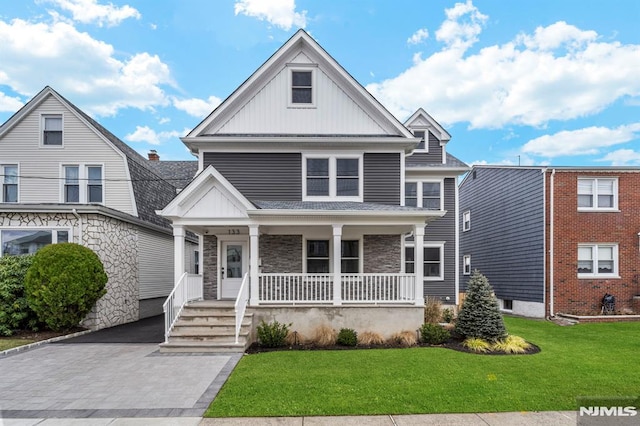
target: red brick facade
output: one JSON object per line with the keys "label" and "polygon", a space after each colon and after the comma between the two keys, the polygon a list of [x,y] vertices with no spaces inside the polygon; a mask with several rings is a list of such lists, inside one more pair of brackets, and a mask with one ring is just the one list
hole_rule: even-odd
{"label": "red brick facade", "polygon": [[[606,293],[614,294],[616,301],[616,312],[621,313],[633,313],[633,296],[640,295],[640,248],[639,244],[640,220],[640,171],[611,170],[607,171],[577,170],[557,169],[552,177],[552,169],[548,169],[546,177],[546,244],[547,250],[546,287],[546,298],[547,314],[550,313],[550,291],[549,284],[553,278],[554,294],[553,301],[554,313],[563,313],[588,315],[600,313],[602,296]],[[578,245],[586,243],[617,244],[618,250],[618,278],[578,278]],[[597,178],[618,178],[618,211],[612,212],[578,211],[577,195],[578,177]],[[554,201],[553,222],[553,253],[551,253],[551,186],[552,180]],[[550,276],[553,264],[553,277]]]}

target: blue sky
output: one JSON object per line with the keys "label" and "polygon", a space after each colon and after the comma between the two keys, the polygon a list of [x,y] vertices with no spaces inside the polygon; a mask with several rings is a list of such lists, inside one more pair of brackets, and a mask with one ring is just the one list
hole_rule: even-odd
{"label": "blue sky", "polygon": [[421,106],[453,134],[447,150],[469,164],[575,165],[591,166],[640,165],[640,3],[636,0],[520,0],[516,1],[372,0],[190,0],[174,1],[152,0],[1,0],[0,5],[0,123],[7,119],[42,88],[48,84],[143,154],[155,148],[164,160],[193,159],[179,140],[248,77],[299,28],[304,28],[353,76],[402,121]]}

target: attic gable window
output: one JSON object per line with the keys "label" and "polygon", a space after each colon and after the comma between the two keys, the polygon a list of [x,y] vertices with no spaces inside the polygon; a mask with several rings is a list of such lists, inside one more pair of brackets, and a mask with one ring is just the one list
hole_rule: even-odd
{"label": "attic gable window", "polygon": [[290,69],[289,80],[290,86],[289,107],[300,108],[306,108],[315,107],[315,98],[316,94],[314,86],[315,86],[315,70],[308,68],[295,68]]}
{"label": "attic gable window", "polygon": [[62,115],[47,115],[43,117],[43,125],[42,146],[57,146],[59,147],[63,145],[63,130]]}
{"label": "attic gable window", "polygon": [[425,140],[426,136],[426,132],[423,130],[417,130],[413,132],[413,133],[416,138],[421,138],[421,140],[416,147],[416,150],[426,150],[427,146]]}

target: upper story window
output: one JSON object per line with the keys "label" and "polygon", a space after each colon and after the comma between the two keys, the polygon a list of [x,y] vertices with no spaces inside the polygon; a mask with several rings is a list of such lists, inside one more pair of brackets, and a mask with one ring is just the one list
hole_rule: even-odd
{"label": "upper story window", "polygon": [[617,178],[578,178],[578,210],[617,210],[618,206],[618,182]]}
{"label": "upper story window", "polygon": [[470,211],[468,210],[463,213],[462,222],[463,228],[463,232],[465,231],[469,231],[470,229]]}
{"label": "upper story window", "polygon": [[413,132],[414,136],[418,138],[418,137],[422,139],[421,140],[418,144],[416,148],[416,150],[428,150],[428,146],[426,142],[426,132],[423,130],[416,130],[414,131]]}
{"label": "upper story window", "polygon": [[362,201],[363,184],[362,179],[362,156],[331,156],[316,155],[303,157],[303,200],[322,200],[337,199],[347,201]]}
{"label": "upper story window", "polygon": [[291,104],[313,104],[313,71],[309,70],[291,70]]}
{"label": "upper story window", "polygon": [[442,181],[420,181],[416,182],[405,182],[405,206],[420,207],[433,210],[441,210],[443,207],[442,187],[443,183]]}
{"label": "upper story window", "polygon": [[98,165],[89,165],[85,166],[75,165],[63,165],[64,172],[63,189],[63,199],[65,203],[103,203],[103,183],[102,166]]}
{"label": "upper story window", "polygon": [[618,248],[617,244],[578,244],[578,263],[577,272],[579,278],[604,277],[616,277],[618,274]]}
{"label": "upper story window", "polygon": [[63,145],[63,124],[62,115],[43,115],[43,125],[42,146],[57,146],[59,147]]}
{"label": "upper story window", "polygon": [[2,178],[2,197],[1,202],[6,203],[13,203],[18,202],[18,164],[6,164],[0,166],[3,177]]}

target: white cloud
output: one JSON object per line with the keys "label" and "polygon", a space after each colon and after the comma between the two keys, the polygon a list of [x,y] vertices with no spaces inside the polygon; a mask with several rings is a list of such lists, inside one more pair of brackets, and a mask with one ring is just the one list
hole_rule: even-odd
{"label": "white cloud", "polygon": [[407,39],[407,43],[411,45],[413,45],[421,43],[426,40],[429,36],[428,30],[426,29],[418,29],[412,36]]}
{"label": "white cloud", "polygon": [[595,114],[619,99],[637,99],[640,94],[640,79],[636,77],[640,65],[640,45],[622,44],[616,41],[602,41],[596,32],[579,28],[560,21],[537,29],[532,34],[515,34],[513,40],[501,45],[492,45],[468,52],[481,36],[482,27],[488,19],[468,0],[446,10],[447,17],[436,33],[436,39],[444,45],[442,49],[426,58],[414,56],[412,65],[398,76],[381,82],[368,85],[367,89],[399,118],[407,117],[420,107],[437,108],[437,120],[446,125],[461,122],[469,122],[471,128],[500,128],[510,125],[524,125],[540,127],[552,120],[568,120]]}
{"label": "white cloud", "polygon": [[183,132],[175,131],[165,131],[157,132],[149,127],[147,126],[136,126],[135,131],[125,136],[124,139],[129,142],[144,142],[153,145],[159,145],[168,140],[174,138],[178,138],[184,134],[188,133],[188,129],[183,130]]}
{"label": "white cloud", "polygon": [[522,147],[522,151],[529,154],[546,157],[553,157],[575,155],[591,155],[598,154],[602,149],[616,145],[628,142],[640,137],[640,123],[633,123],[635,124],[620,126],[614,129],[603,127],[591,127],[570,131],[563,131],[550,135],[545,135],[531,140]]}
{"label": "white cloud", "polygon": [[174,107],[178,109],[186,112],[190,115],[199,118],[203,118],[213,111],[221,102],[220,98],[211,95],[207,100],[196,98],[185,99],[181,100],[174,98],[173,103]]}
{"label": "white cloud", "polygon": [[299,13],[295,11],[295,0],[238,0],[234,6],[235,15],[241,14],[261,20],[265,20],[275,26],[288,31],[293,26],[304,28],[306,25],[306,10]]}
{"label": "white cloud", "polygon": [[128,5],[120,7],[115,6],[111,3],[105,4],[99,4],[97,0],[48,0],[62,9],[72,13],[73,20],[86,24],[94,23],[101,27],[106,25],[110,27],[118,25],[124,20],[130,18],[140,19],[141,15],[138,10]]}
{"label": "white cloud", "polygon": [[80,32],[68,22],[34,23],[18,19],[8,22],[0,21],[0,85],[6,85],[21,95],[32,96],[48,84],[89,113],[99,115],[114,115],[120,108],[134,107],[145,111],[169,103],[162,87],[164,85],[175,86],[168,66],[158,56],[144,52],[122,59],[117,58],[112,45],[92,38],[89,34]]}
{"label": "white cloud", "polygon": [[[23,106],[23,102],[17,97],[10,97],[0,91],[0,112],[15,112]],[[0,79],[1,81],[1,76]]]}
{"label": "white cloud", "polygon": [[612,166],[625,166],[640,165],[640,151],[636,151],[629,149],[621,149],[607,153],[603,158],[595,161],[610,162]]}

